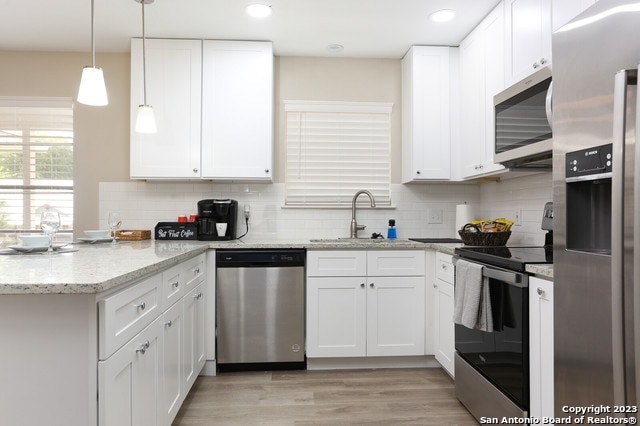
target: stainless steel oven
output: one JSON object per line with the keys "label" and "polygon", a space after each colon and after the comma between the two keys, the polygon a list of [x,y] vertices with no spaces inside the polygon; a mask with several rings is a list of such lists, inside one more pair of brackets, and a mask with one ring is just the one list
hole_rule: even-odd
{"label": "stainless steel oven", "polygon": [[487,264],[482,264],[482,275],[489,287],[490,303],[493,325],[492,330],[484,331],[459,324],[455,324],[455,368],[456,376],[455,385],[457,397],[478,420],[482,417],[525,417],[529,410],[529,319],[528,274],[497,267]]}

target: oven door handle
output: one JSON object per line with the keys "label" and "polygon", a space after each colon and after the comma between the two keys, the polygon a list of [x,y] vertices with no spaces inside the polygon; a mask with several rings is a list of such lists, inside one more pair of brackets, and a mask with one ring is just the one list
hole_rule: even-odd
{"label": "oven door handle", "polygon": [[484,265],[483,270],[483,276],[501,281],[513,286],[521,288],[528,288],[528,281],[525,276],[526,275],[516,272],[508,271],[504,270],[494,269]]}

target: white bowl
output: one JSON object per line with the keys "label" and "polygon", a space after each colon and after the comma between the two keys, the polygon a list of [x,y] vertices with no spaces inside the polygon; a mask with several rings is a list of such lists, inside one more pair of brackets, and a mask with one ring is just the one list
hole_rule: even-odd
{"label": "white bowl", "polygon": [[100,239],[107,238],[111,237],[111,231],[109,230],[86,230],[88,231],[84,231],[85,235],[90,238]]}
{"label": "white bowl", "polygon": [[49,245],[49,238],[45,235],[20,235],[19,238],[23,243],[26,246],[40,247],[44,247]]}

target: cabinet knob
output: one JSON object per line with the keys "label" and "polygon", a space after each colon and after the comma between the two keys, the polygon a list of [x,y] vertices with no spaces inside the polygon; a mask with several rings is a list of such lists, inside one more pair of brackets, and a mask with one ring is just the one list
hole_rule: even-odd
{"label": "cabinet knob", "polygon": [[192,297],[197,300],[198,300],[202,297],[202,293],[200,292],[199,292]]}
{"label": "cabinet knob", "polygon": [[146,306],[145,302],[144,301],[138,304],[134,305],[135,307],[141,310],[145,310]]}
{"label": "cabinet knob", "polygon": [[360,286],[362,288],[366,287],[365,286],[365,283],[361,283]]}
{"label": "cabinet knob", "polygon": [[265,173],[269,173],[270,171],[271,170],[267,168],[265,169],[264,170]]}
{"label": "cabinet knob", "polygon": [[438,287],[437,283],[433,283],[433,288],[437,288]]}
{"label": "cabinet knob", "polygon": [[172,320],[168,320],[170,321],[165,322],[165,325],[169,327],[173,326],[172,325]]}
{"label": "cabinet knob", "polygon": [[193,168],[193,173],[198,173],[199,169],[198,171],[198,168]]}
{"label": "cabinet knob", "polygon": [[194,270],[195,274],[196,275],[200,273],[200,269],[198,268]]}
{"label": "cabinet knob", "polygon": [[422,174],[421,173],[420,170],[416,171],[417,176],[418,175]]}
{"label": "cabinet knob", "polygon": [[176,282],[172,283],[172,287],[177,288],[179,286],[179,282],[177,280]]}
{"label": "cabinet knob", "polygon": [[536,62],[534,62],[532,66],[534,69],[540,68],[539,67],[540,65]]}
{"label": "cabinet knob", "polygon": [[147,339],[146,341],[138,346],[138,348],[136,348],[136,353],[138,353],[145,354],[146,350],[150,347],[150,343]]}
{"label": "cabinet knob", "polygon": [[539,296],[543,296],[545,292],[544,291],[542,288],[538,287],[537,289],[537,293]]}
{"label": "cabinet knob", "polygon": [[369,285],[372,289],[374,287],[374,283],[370,283]]}
{"label": "cabinet knob", "polygon": [[540,64],[543,65],[547,63],[547,60],[545,58],[541,58],[540,60]]}

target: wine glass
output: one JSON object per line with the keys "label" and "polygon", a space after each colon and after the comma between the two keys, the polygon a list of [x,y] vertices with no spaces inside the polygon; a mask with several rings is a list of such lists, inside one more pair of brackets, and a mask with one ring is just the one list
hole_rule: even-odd
{"label": "wine glass", "polygon": [[53,210],[46,210],[41,213],[40,226],[43,232],[48,236],[49,240],[49,246],[47,251],[48,255],[53,253],[53,244],[52,246],[53,237],[60,227],[60,216],[58,212]]}
{"label": "wine glass", "polygon": [[116,230],[120,227],[122,222],[121,218],[120,213],[116,212],[110,212],[108,216],[108,224],[111,230],[113,239],[112,238],[112,243],[115,244],[116,240]]}

